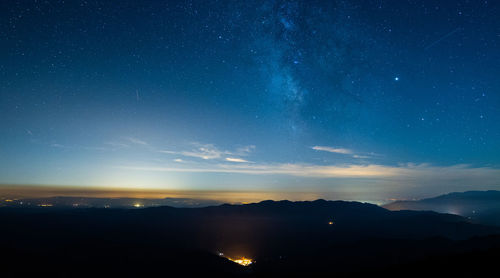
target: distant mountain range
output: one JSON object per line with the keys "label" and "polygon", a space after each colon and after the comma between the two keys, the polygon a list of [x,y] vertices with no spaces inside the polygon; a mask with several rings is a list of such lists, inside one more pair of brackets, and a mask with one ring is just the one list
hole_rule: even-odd
{"label": "distant mountain range", "polygon": [[385,208],[394,211],[404,210],[423,211],[432,211],[459,215],[467,218],[472,222],[500,226],[500,191],[466,191],[468,192],[456,193],[451,193],[432,198],[413,201],[398,201],[382,206]]}
{"label": "distant mountain range", "polygon": [[[184,275],[203,275],[216,274],[220,277],[238,275],[248,277],[273,274],[278,275],[293,274],[297,275],[350,273],[372,269],[399,267],[403,264],[412,264],[432,256],[449,256],[466,252],[485,253],[494,248],[500,249],[500,236],[500,228],[475,224],[461,216],[425,211],[391,211],[372,204],[354,202],[317,200],[310,202],[270,201],[244,205],[223,205],[199,208],[154,207],[141,209],[26,207],[0,207],[0,244],[3,256],[0,262],[4,273],[14,276],[19,274],[43,276],[118,276],[133,277],[163,274]],[[242,257],[250,258],[255,262],[248,267],[241,267],[227,260]]]}

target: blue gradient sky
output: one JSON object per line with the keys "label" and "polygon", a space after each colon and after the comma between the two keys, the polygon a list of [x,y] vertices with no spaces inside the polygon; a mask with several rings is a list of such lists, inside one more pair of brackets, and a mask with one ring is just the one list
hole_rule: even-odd
{"label": "blue gradient sky", "polygon": [[500,189],[500,116],[500,4],[492,1],[331,1],[166,1],[5,1],[0,4],[0,184],[25,184],[200,190],[348,193],[356,199],[414,198],[452,191],[479,189]]}

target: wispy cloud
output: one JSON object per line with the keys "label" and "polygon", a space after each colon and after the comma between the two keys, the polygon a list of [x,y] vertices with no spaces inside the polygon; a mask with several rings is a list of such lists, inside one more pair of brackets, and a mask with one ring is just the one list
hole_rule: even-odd
{"label": "wispy cloud", "polygon": [[345,155],[349,155],[353,158],[360,159],[368,159],[373,157],[370,155],[356,153],[352,150],[350,149],[337,147],[321,146],[314,146],[310,148],[317,151],[322,151],[332,153],[342,154]]}
{"label": "wispy cloud", "polygon": [[226,157],[225,160],[231,162],[244,163],[248,163],[250,162],[244,159],[238,158]]}
{"label": "wispy cloud", "polygon": [[148,143],[140,139],[133,137],[127,137],[126,139],[130,142],[134,144],[143,145],[148,145]]}
{"label": "wispy cloud", "polygon": [[141,171],[185,172],[210,173],[236,173],[254,175],[285,175],[316,178],[372,178],[395,179],[411,180],[415,179],[436,181],[445,179],[456,180],[468,180],[479,177],[500,182],[500,169],[489,167],[473,167],[469,165],[435,166],[427,164],[407,164],[396,166],[379,165],[375,164],[361,165],[354,164],[344,165],[320,165],[298,164],[218,164],[209,166],[180,168],[172,167],[127,166],[120,166],[116,168]]}
{"label": "wispy cloud", "polygon": [[211,159],[216,159],[221,157],[224,152],[215,147],[214,145],[210,144],[204,144],[206,145],[201,145],[197,147],[198,148],[192,151],[187,151],[181,152],[182,155],[201,158],[206,160]]}
{"label": "wispy cloud", "polygon": [[333,153],[346,154],[350,154],[354,153],[349,149],[343,148],[337,148],[325,146],[315,146],[311,147],[313,150],[322,151]]}
{"label": "wispy cloud", "polygon": [[238,155],[244,156],[249,154],[255,150],[256,148],[256,146],[254,145],[251,145],[247,146],[241,147],[236,150],[235,154]]}
{"label": "wispy cloud", "polygon": [[333,177],[369,177],[392,176],[397,175],[400,170],[399,168],[377,165],[354,165],[332,166],[324,166],[301,164],[257,164],[253,165],[221,164],[217,164],[212,166],[185,168],[159,167],[119,167],[131,170],[158,171],[175,172],[196,172],[219,173],[237,173],[246,174],[269,175],[277,174],[280,175],[287,175],[307,177],[332,178]]}
{"label": "wispy cloud", "polygon": [[232,162],[249,162],[245,160],[234,156],[243,156],[247,155],[255,149],[255,146],[248,146],[240,148],[235,151],[226,151],[221,150],[212,144],[205,144],[193,143],[194,147],[193,149],[185,151],[181,151],[161,150],[159,152],[167,154],[172,154],[198,158],[205,160],[216,160],[214,159],[224,160]]}
{"label": "wispy cloud", "polygon": [[351,156],[354,158],[363,159],[371,158],[370,156],[364,155],[359,155],[355,154]]}
{"label": "wispy cloud", "polygon": [[168,154],[172,154],[185,156],[198,158],[206,160],[221,158],[221,157],[224,152],[221,151],[211,144],[207,144],[201,145],[197,144],[196,143],[197,147],[191,150],[187,151],[178,151],[160,150],[159,152]]}

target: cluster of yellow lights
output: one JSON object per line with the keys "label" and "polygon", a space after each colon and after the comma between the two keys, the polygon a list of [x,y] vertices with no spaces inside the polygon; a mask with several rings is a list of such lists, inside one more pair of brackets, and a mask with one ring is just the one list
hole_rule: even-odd
{"label": "cluster of yellow lights", "polygon": [[54,205],[50,204],[39,204],[40,207],[51,207]]}
{"label": "cluster of yellow lights", "polygon": [[229,258],[228,259],[234,262],[244,266],[248,266],[254,262],[250,259],[243,257],[239,259],[235,259]]}
{"label": "cluster of yellow lights", "polygon": [[135,203],[133,206],[137,208],[143,207],[143,205],[138,203]]}

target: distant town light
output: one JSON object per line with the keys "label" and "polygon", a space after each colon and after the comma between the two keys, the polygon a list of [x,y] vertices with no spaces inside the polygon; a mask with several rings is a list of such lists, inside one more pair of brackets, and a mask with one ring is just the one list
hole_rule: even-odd
{"label": "distant town light", "polygon": [[328,223],[329,225],[333,225],[335,223],[333,221],[329,221]]}
{"label": "distant town light", "polygon": [[251,259],[243,257],[242,257],[238,259],[227,258],[230,260],[234,262],[244,266],[248,266],[254,262]]}

